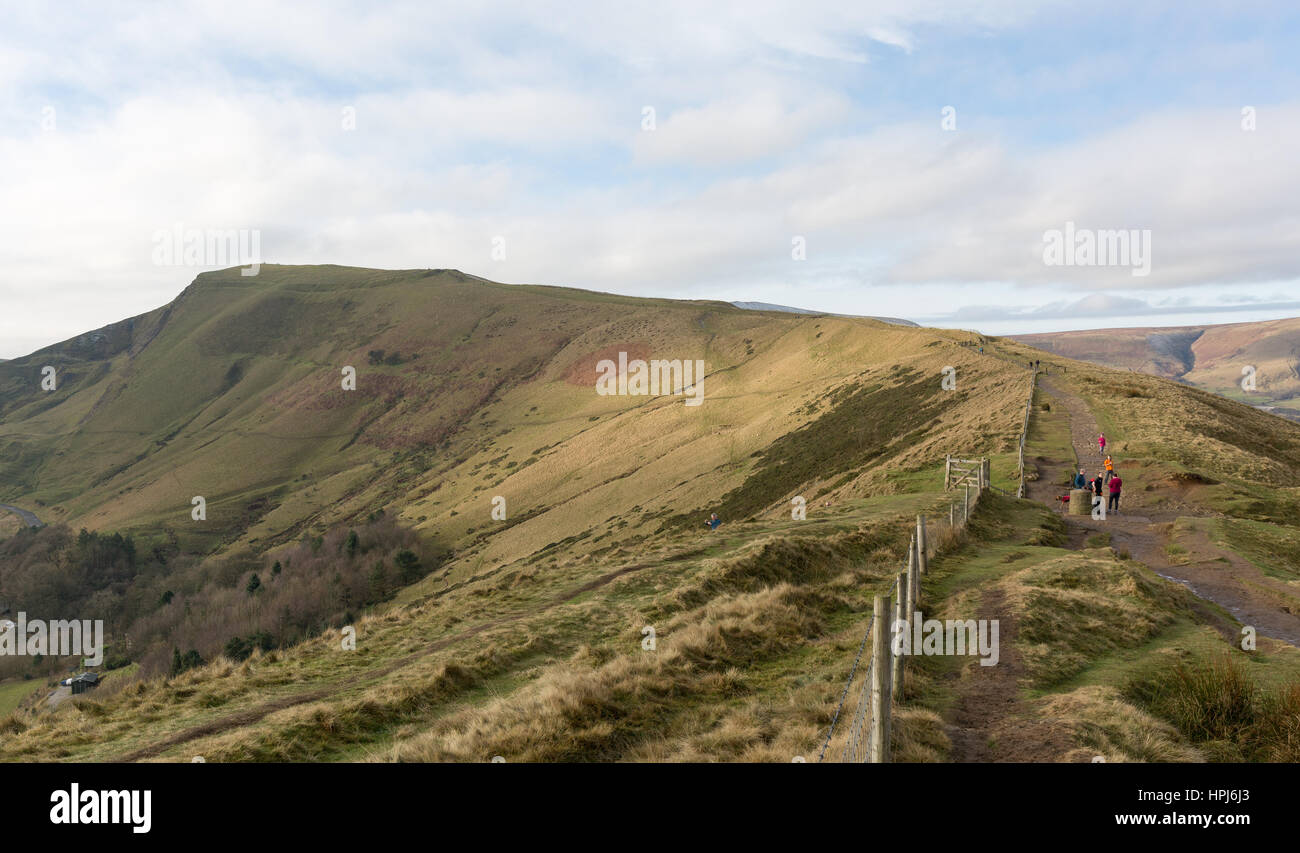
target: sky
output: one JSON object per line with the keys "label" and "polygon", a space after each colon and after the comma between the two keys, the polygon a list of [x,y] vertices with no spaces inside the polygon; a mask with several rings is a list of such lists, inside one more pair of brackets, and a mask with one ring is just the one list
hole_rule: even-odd
{"label": "sky", "polygon": [[1238,322],[1300,315],[1300,61],[1300,9],[1290,2],[824,2],[472,3],[232,3],[5,5],[0,51],[0,358],[12,358],[168,303],[201,272],[252,260],[165,253],[164,233],[244,232],[263,263],[329,263],[382,268],[455,268],[500,282],[549,284],[644,296],[766,302],[838,313],[880,315],[1001,334],[1105,327]]}

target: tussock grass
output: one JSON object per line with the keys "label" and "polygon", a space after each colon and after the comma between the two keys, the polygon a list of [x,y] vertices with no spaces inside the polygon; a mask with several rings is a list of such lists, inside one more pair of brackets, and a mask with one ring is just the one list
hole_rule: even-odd
{"label": "tussock grass", "polygon": [[1068,540],[1065,522],[1054,513],[1050,513],[1041,519],[1040,524],[1031,530],[1024,544],[1034,546],[1063,547]]}
{"label": "tussock grass", "polygon": [[1070,760],[1090,760],[1100,755],[1106,762],[1197,762],[1205,760],[1203,754],[1185,741],[1175,727],[1125,701],[1117,689],[1107,686],[1080,687],[1068,693],[1045,697],[1041,703],[1043,713],[1064,724],[1072,733],[1080,748],[1065,757]]}
{"label": "tussock grass", "polygon": [[1172,721],[1191,738],[1204,741],[1237,739],[1254,721],[1257,686],[1229,658],[1221,657],[1195,666],[1180,662],[1171,669],[1147,682],[1130,686],[1130,694]]}
{"label": "tussock grass", "polygon": [[947,735],[942,717],[932,710],[904,706],[895,709],[891,719],[891,735],[892,761],[900,763],[933,763],[943,761],[951,750],[951,743]]}
{"label": "tussock grass", "polygon": [[867,570],[875,562],[895,564],[897,550],[906,547],[907,533],[897,525],[878,524],[817,539],[791,536],[768,537],[761,539],[740,556],[721,562],[716,570],[708,572],[702,582],[678,591],[674,597],[679,607],[695,607],[722,594],[753,591],[782,582],[801,584],[827,581],[832,575],[847,569]]}
{"label": "tussock grass", "polygon": [[1022,657],[1037,686],[1043,687],[1064,681],[1084,669],[1091,660],[1121,648],[1141,644],[1190,608],[1187,593],[1177,586],[1154,577],[1133,563],[1122,561],[1109,553],[1088,552],[1061,556],[1017,572],[1002,582],[1011,606],[1020,614],[1020,645]]}
{"label": "tussock grass", "polygon": [[1144,679],[1132,681],[1124,688],[1128,697],[1174,725],[1190,742],[1197,743],[1210,760],[1290,762],[1300,761],[1300,685],[1294,683],[1271,689],[1263,689],[1248,672],[1245,665],[1224,654],[1212,658],[1181,662]]}
{"label": "tussock grass", "polygon": [[[442,721],[435,730],[407,741],[380,755],[382,759],[404,761],[483,761],[499,754],[511,761],[576,761],[616,759],[659,732],[685,707],[708,697],[731,698],[746,692],[744,670],[825,630],[807,594],[786,583],[716,602],[675,617],[660,631],[657,650],[623,655],[587,671],[560,666],[548,667],[537,681],[507,700],[496,700],[482,709],[468,710]],[[725,742],[732,753],[761,739],[759,729],[732,722],[729,729],[710,735],[715,746]]]}

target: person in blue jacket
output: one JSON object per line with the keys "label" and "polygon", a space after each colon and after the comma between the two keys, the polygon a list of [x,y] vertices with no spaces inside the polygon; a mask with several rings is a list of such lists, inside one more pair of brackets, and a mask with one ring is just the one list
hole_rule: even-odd
{"label": "person in blue jacket", "polygon": [[706,522],[706,524],[710,530],[716,530],[719,525],[720,525],[721,521],[717,514],[714,512]]}
{"label": "person in blue jacket", "polygon": [[1087,488],[1088,482],[1083,468],[1081,467],[1074,479],[1073,483],[1075,488],[1079,489],[1083,489]]}

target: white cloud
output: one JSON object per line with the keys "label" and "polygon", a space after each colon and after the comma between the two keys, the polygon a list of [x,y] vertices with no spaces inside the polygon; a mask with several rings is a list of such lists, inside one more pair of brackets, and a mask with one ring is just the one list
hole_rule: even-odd
{"label": "white cloud", "polygon": [[901,49],[910,54],[914,49],[914,43],[912,37],[906,33],[889,27],[879,26],[867,27],[866,34],[874,41]]}
{"label": "white cloud", "polygon": [[[1042,262],[1042,233],[1072,220],[1081,228],[1151,228],[1155,255],[1146,291],[1252,282],[1275,291],[1300,279],[1293,142],[1300,137],[1300,105],[1260,103],[1257,132],[1242,132],[1236,106],[1164,110],[1058,139],[1018,139],[964,105],[959,132],[941,131],[937,103],[885,119],[874,93],[879,55],[893,62],[921,61],[935,27],[984,34],[1044,15],[1031,4],[898,0],[859,6],[820,1],[707,6],[683,0],[652,6],[506,6],[466,1],[372,12],[363,4],[327,3],[304,15],[284,5],[187,3],[102,13],[96,4],[73,4],[47,16],[16,9],[0,42],[0,84],[15,95],[0,107],[0,265],[0,358],[162,305],[198,270],[150,265],[151,234],[178,221],[195,228],[260,228],[267,262],[461,268],[487,277],[656,295],[804,302],[788,293],[816,295],[825,311],[906,315],[978,299],[996,282],[1032,306],[1069,305],[1094,290],[1136,299],[1129,270],[1047,267]],[[1105,57],[1007,77],[1019,93],[1061,91],[1062,99],[1123,77],[1121,59]],[[641,107],[656,106],[658,129],[641,132]],[[57,107],[57,130],[41,131],[41,107]],[[790,259],[795,234],[807,238],[808,261]],[[507,239],[507,260],[491,261],[491,239]],[[342,107],[356,107],[356,131],[341,129]]]}
{"label": "white cloud", "polygon": [[789,150],[803,143],[812,132],[826,127],[845,116],[852,109],[845,99],[828,95],[805,97],[802,102],[788,103],[772,92],[760,92],[738,100],[710,104],[703,107],[679,110],[657,120],[655,129],[636,134],[633,149],[638,161],[650,164],[682,163],[707,166],[741,163]]}

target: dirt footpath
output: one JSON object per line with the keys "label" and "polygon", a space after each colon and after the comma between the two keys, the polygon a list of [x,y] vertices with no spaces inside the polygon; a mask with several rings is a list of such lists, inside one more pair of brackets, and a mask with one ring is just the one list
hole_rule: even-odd
{"label": "dirt footpath", "polygon": [[1018,621],[1008,616],[1004,592],[996,587],[984,593],[978,615],[980,619],[998,619],[1000,624],[999,642],[1001,655],[997,666],[984,667],[974,660],[963,670],[956,688],[958,695],[945,730],[952,745],[948,759],[953,762],[1055,762],[1064,760],[1076,746],[1071,737],[1051,720],[1034,716],[1020,696],[1019,683],[1024,668],[1017,650]]}
{"label": "dirt footpath", "polygon": [[[1087,516],[1064,515],[1073,548],[1085,548],[1088,538],[1108,533],[1112,547],[1143,563],[1162,576],[1185,585],[1198,597],[1222,606],[1244,625],[1253,626],[1259,633],[1300,647],[1300,615],[1294,588],[1282,580],[1269,577],[1240,555],[1215,545],[1203,529],[1178,536],[1178,545],[1187,552],[1171,555],[1167,549],[1173,541],[1173,522],[1177,519],[1206,519],[1218,517],[1184,499],[1188,486],[1162,482],[1156,485],[1166,499],[1158,510],[1143,507],[1140,502],[1144,487],[1139,469],[1125,469],[1122,452],[1108,445],[1124,486],[1119,514],[1108,514],[1104,522]],[[1069,414],[1072,445],[1089,478],[1103,468],[1096,438],[1100,430],[1096,418],[1083,399],[1051,379],[1040,376],[1040,384]],[[1056,497],[1065,491],[1063,484],[1067,471],[1078,471],[1069,460],[1039,459],[1040,480],[1030,483],[1026,495],[1062,511]]]}

